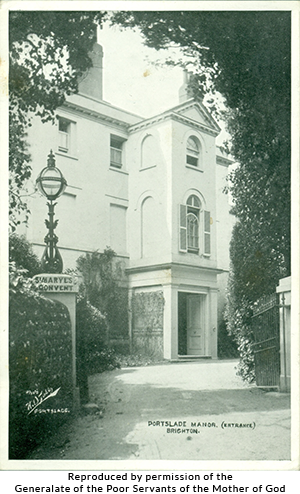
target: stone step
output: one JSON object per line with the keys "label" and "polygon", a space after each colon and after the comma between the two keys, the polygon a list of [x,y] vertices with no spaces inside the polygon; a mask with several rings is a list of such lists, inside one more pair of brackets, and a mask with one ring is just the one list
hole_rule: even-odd
{"label": "stone step", "polygon": [[172,360],[173,362],[177,361],[178,362],[183,361],[185,362],[199,360],[206,360],[211,359],[211,356],[207,355],[179,355],[177,359]]}

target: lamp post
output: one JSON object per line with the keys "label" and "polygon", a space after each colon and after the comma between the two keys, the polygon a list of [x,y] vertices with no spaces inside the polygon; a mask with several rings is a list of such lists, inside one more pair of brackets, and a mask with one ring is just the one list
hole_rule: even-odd
{"label": "lamp post", "polygon": [[40,192],[48,199],[48,212],[49,220],[45,219],[45,224],[49,231],[48,232],[44,239],[46,247],[41,260],[42,268],[45,273],[62,273],[63,267],[63,261],[57,247],[58,238],[54,232],[59,220],[54,220],[54,208],[57,203],[53,202],[63,193],[67,185],[67,183],[61,171],[56,167],[54,154],[51,150],[48,156],[47,165],[41,172],[36,180],[36,183]]}

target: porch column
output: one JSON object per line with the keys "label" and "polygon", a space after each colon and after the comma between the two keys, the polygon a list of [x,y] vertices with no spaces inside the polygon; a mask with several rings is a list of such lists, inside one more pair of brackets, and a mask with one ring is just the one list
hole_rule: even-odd
{"label": "porch column", "polygon": [[164,347],[164,358],[170,360],[177,359],[178,355],[178,292],[177,287],[170,285],[164,285],[164,299],[165,303],[164,308],[164,331],[163,335]]}
{"label": "porch column", "polygon": [[210,349],[209,349],[212,359],[218,359],[218,345],[217,322],[217,307],[218,289],[212,288],[209,292],[209,303],[210,309],[209,314],[210,312],[209,323]]}
{"label": "porch column", "polygon": [[128,293],[128,322],[129,340],[130,354],[132,354],[133,348],[133,330],[132,311],[132,298],[133,292],[132,288],[129,288]]}

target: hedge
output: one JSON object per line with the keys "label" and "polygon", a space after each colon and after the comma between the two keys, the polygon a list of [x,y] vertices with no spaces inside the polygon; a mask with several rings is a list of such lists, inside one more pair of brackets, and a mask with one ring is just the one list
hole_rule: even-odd
{"label": "hedge", "polygon": [[[9,375],[10,383],[9,390],[10,394],[9,401],[9,455],[11,459],[18,459],[25,458],[29,451],[39,444],[45,435],[50,433],[65,420],[72,410],[72,351],[71,328],[69,313],[66,307],[59,302],[47,299],[34,292],[11,291],[10,296],[9,319]],[[36,406],[42,398],[44,402]]]}

